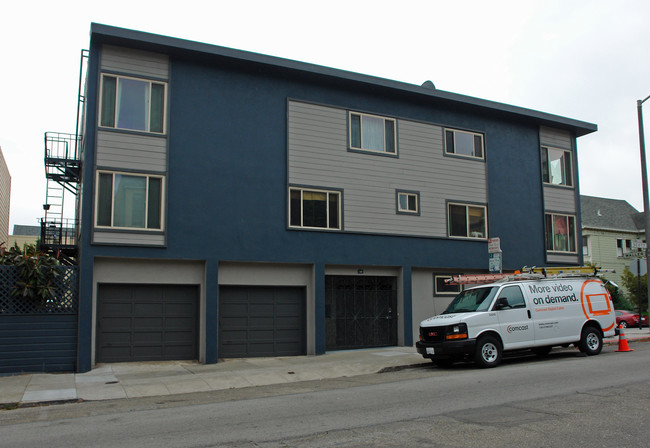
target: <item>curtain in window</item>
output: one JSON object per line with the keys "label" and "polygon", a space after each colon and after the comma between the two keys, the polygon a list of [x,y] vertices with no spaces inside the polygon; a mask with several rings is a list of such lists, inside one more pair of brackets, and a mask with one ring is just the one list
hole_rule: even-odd
{"label": "curtain in window", "polygon": [[310,191],[303,191],[303,226],[310,227],[316,227],[327,228],[327,193]]}
{"label": "curtain in window", "polygon": [[563,216],[554,216],[553,222],[554,248],[555,251],[568,251],[567,219],[567,217]]}
{"label": "curtain in window", "polygon": [[114,199],[113,210],[113,226],[120,227],[145,228],[146,178],[147,177],[121,175],[117,174],[114,177],[114,188],[113,195]]}
{"label": "curtain in window", "polygon": [[380,151],[384,151],[384,120],[380,118],[364,116],[362,119],[362,140],[363,148],[366,149]]}
{"label": "curtain in window", "polygon": [[147,131],[149,122],[149,109],[150,105],[149,96],[149,91],[150,83],[148,82],[125,78],[120,78],[117,88],[116,123],[116,128]]}
{"label": "curtain in window", "polygon": [[470,237],[477,238],[485,238],[486,234],[485,227],[485,218],[484,209],[479,207],[468,207],[469,225]]}
{"label": "curtain in window", "polygon": [[117,79],[114,77],[104,76],[102,83],[101,112],[100,110],[101,121],[100,126],[115,127],[116,87]]}

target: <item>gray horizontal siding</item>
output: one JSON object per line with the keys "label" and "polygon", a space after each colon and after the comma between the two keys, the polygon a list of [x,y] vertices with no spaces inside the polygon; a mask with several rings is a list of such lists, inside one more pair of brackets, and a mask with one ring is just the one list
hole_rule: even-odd
{"label": "gray horizontal siding", "polygon": [[140,171],[151,171],[163,173],[167,168],[167,139],[127,133],[100,131],[97,138],[97,166],[103,168],[109,168]]}
{"label": "gray horizontal siding", "polygon": [[159,79],[167,80],[169,76],[169,60],[166,55],[107,45],[102,46],[101,63],[101,70],[108,70],[143,77],[151,77]]}
{"label": "gray horizontal siding", "polygon": [[546,186],[544,188],[544,205],[546,210],[570,213],[576,213],[577,207],[576,193],[574,189],[570,188],[565,188]]}
{"label": "gray horizontal siding", "polygon": [[[486,166],[482,162],[443,156],[442,128],[438,126],[398,119],[398,144],[399,158],[347,151],[347,110],[292,101],[289,104],[289,125],[288,134],[289,148],[288,163],[289,183],[294,184],[344,189],[343,211],[345,230],[350,231],[443,237],[447,235],[446,224],[446,200],[487,203]],[[396,214],[395,190],[420,191],[420,216]]]}
{"label": "gray horizontal siding", "polygon": [[106,232],[99,230],[95,230],[93,233],[93,243],[102,244],[130,245],[149,246],[165,246],[165,236],[161,234],[133,233],[121,232]]}
{"label": "gray horizontal siding", "polygon": [[542,126],[540,129],[540,141],[543,146],[549,146],[566,149],[573,149],[573,138],[570,132],[566,131]]}
{"label": "gray horizontal siding", "polygon": [[78,318],[76,314],[57,315],[45,314],[30,315],[0,316],[0,374],[28,372],[72,372],[76,371],[77,337],[77,322]]}

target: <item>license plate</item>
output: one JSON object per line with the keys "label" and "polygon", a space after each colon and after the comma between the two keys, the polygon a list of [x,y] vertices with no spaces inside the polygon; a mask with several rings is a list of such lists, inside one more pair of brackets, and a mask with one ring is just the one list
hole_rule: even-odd
{"label": "license plate", "polygon": [[427,347],[426,349],[426,353],[430,355],[434,355],[435,354],[434,349],[433,347]]}

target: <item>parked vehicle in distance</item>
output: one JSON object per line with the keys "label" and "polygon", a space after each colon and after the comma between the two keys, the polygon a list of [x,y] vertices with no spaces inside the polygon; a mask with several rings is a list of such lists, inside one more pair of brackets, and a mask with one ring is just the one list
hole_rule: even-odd
{"label": "parked vehicle in distance", "polygon": [[[638,313],[633,313],[629,311],[623,310],[615,310],[616,320],[616,326],[623,326],[623,328],[629,327],[633,327],[638,326],[639,322],[639,317]],[[642,326],[648,326],[648,316],[642,316],[641,322]]]}
{"label": "parked vehicle in distance", "polygon": [[454,298],[446,310],[441,314],[422,321],[420,325],[420,339],[416,344],[418,353],[440,366],[447,366],[464,359],[473,359],[480,367],[495,367],[501,362],[503,351],[531,350],[539,356],[544,356],[555,346],[567,346],[572,344],[588,355],[597,355],[601,351],[603,337],[615,336],[615,315],[611,296],[600,279],[592,275],[576,276],[575,274],[550,278],[520,274],[496,282],[466,289]]}

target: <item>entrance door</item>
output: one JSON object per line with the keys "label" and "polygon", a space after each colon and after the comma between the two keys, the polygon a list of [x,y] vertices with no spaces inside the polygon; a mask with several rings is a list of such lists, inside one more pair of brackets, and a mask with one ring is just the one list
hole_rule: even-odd
{"label": "entrance door", "polygon": [[369,276],[326,276],[325,316],[326,320],[326,350],[333,350],[392,346],[397,345],[397,277]]}

